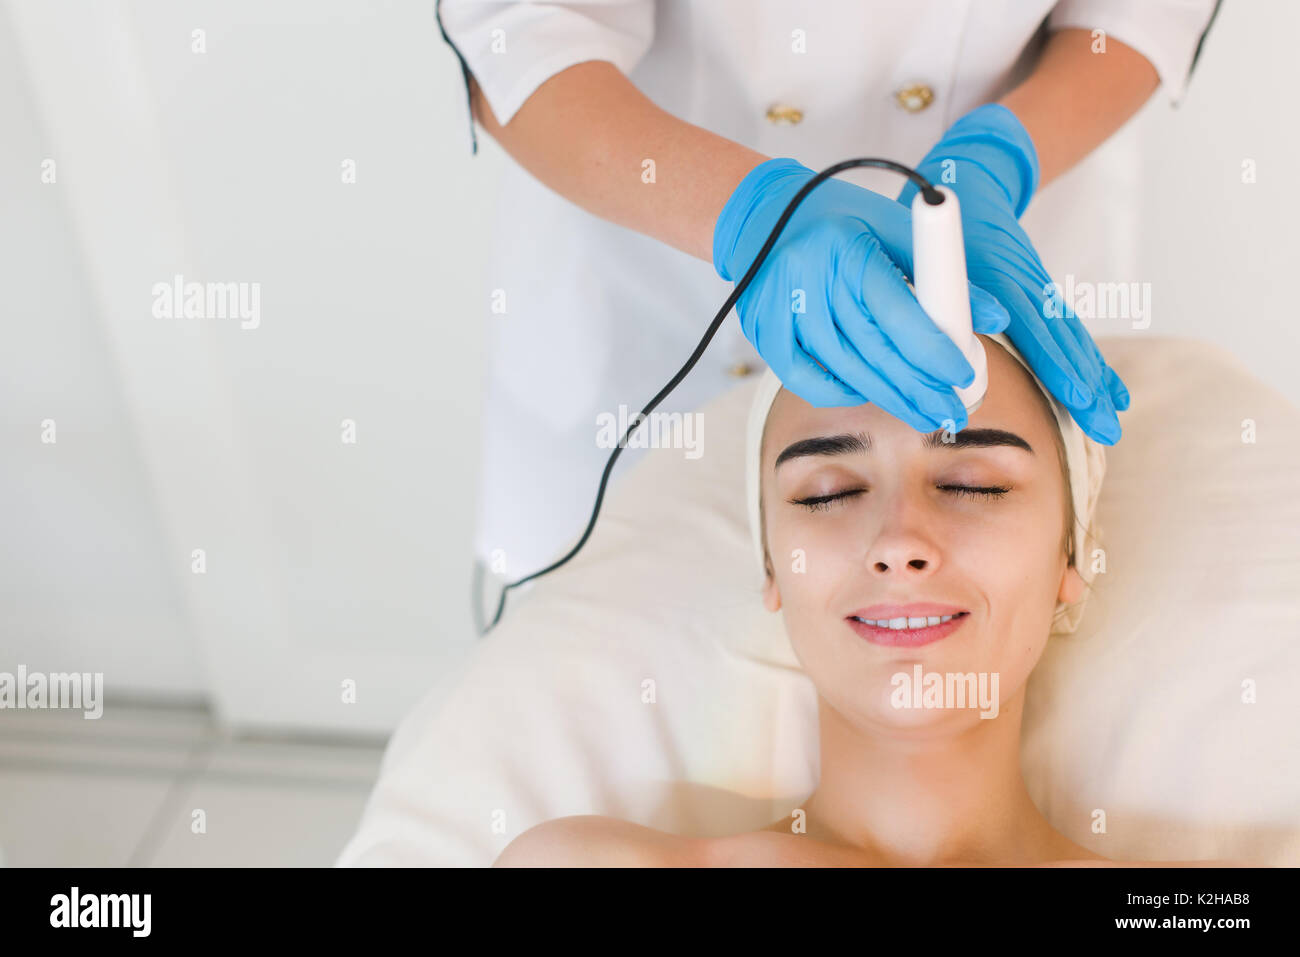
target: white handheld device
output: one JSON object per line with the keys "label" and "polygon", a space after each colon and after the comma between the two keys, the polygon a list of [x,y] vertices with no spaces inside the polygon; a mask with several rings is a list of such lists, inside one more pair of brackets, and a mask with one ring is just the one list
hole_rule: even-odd
{"label": "white handheld device", "polygon": [[969,386],[953,388],[970,414],[981,405],[987,389],[987,361],[983,346],[973,331],[959,202],[955,193],[945,186],[935,186],[944,201],[934,205],[925,200],[925,190],[918,191],[912,202],[914,289],[919,303],[932,320],[961,351],[974,370],[975,378]]}

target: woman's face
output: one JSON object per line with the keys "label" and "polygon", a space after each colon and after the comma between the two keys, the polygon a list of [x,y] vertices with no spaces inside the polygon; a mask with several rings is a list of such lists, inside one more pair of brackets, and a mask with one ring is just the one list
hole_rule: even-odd
{"label": "woman's face", "polygon": [[[1065,556],[1066,490],[1055,422],[1030,374],[996,342],[981,336],[988,359],[989,385],[985,399],[962,432],[923,434],[872,404],[839,408],[815,408],[784,389],[777,395],[766,425],[762,454],[763,501],[768,549],[773,565],[763,593],[768,610],[782,610],[793,649],[824,700],[859,727],[941,729],[980,720],[979,706],[917,707],[910,688],[919,664],[923,675],[937,673],[950,688],[948,675],[983,675],[999,706],[1018,694],[1045,646],[1057,601],[1078,601],[1085,585]],[[919,627],[900,630],[855,622],[855,616],[873,620],[906,618]],[[931,628],[932,617],[956,613],[952,621]]]}

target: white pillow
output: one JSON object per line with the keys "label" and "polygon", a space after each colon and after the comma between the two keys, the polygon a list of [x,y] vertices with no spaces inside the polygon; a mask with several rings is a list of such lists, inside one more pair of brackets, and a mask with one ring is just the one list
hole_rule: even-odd
{"label": "white pillow", "polygon": [[[719,835],[765,826],[798,805],[816,786],[818,766],[815,695],[786,638],[781,617],[762,608],[745,517],[744,428],[755,376],[703,409],[703,456],[688,460],[683,450],[655,449],[612,486],[592,538],[576,558],[520,595],[512,591],[501,623],[454,673],[444,676],[395,732],[357,833],[337,861],[341,865],[489,865],[514,836],[547,819],[576,814],[606,814],[680,834]],[[1021,759],[1030,792],[1051,823],[1071,839],[1110,858],[1150,860],[1234,859],[1264,864],[1300,864],[1300,466],[1296,409],[1220,349],[1189,340],[1137,337],[1098,342],[1133,394],[1120,444],[1110,449],[1098,517],[1107,562],[1077,634],[1054,638],[1029,682]],[[1255,423],[1256,442],[1242,441],[1246,419]],[[1246,682],[1255,686],[1256,703],[1243,703]]]}

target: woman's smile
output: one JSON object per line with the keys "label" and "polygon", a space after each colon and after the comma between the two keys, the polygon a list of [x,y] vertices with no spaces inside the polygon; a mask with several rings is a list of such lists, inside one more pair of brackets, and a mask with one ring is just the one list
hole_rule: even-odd
{"label": "woman's smile", "polygon": [[968,611],[947,615],[936,615],[897,617],[890,619],[867,619],[857,616],[849,616],[846,620],[855,633],[873,643],[893,647],[915,647],[932,643],[947,637],[960,628],[971,615]]}

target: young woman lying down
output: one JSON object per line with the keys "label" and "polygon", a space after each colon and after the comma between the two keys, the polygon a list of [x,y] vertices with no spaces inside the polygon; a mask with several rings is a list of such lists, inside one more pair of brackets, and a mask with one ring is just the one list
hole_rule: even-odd
{"label": "young woman lying down", "polygon": [[963,430],[923,434],[874,405],[817,409],[784,389],[769,371],[758,389],[749,424],[748,482],[751,522],[766,609],[782,613],[792,648],[818,693],[820,781],[793,813],[759,830],[717,838],[682,837],[607,817],[575,816],[548,821],[521,834],[500,855],[495,866],[923,866],[1140,865],[1106,859],[1055,830],[1030,798],[1020,768],[1020,740],[1026,683],[1052,635],[1074,630],[1090,587],[1091,520],[1105,467],[1103,449],[1081,434],[1067,409],[1051,400],[1004,336],[982,337],[990,369],[987,395]]}

